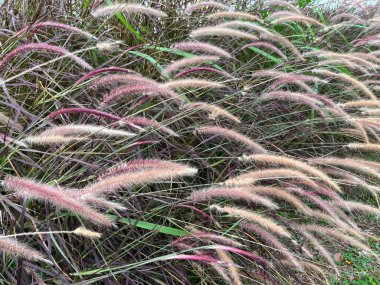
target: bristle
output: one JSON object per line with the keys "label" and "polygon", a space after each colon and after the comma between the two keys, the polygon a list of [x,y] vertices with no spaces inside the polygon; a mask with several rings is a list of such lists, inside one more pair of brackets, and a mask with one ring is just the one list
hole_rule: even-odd
{"label": "bristle", "polygon": [[34,51],[49,51],[47,52],[58,54],[62,56],[67,57],[71,59],[79,65],[85,69],[92,70],[93,68],[86,62],[81,58],[61,47],[57,46],[50,45],[45,43],[28,43],[30,44],[25,44],[18,47],[14,49],[5,56],[0,62],[0,69],[3,69],[9,62],[13,58],[18,55]]}
{"label": "bristle", "polygon": [[291,252],[287,249],[285,245],[282,244],[280,240],[279,240],[273,235],[260,227],[257,226],[253,224],[247,223],[240,223],[240,227],[244,230],[250,233],[256,234],[257,235],[266,243],[278,250],[280,255],[284,256],[285,257],[290,261],[298,268],[302,268],[298,261],[296,259]]}
{"label": "bristle", "polygon": [[135,136],[135,134],[125,131],[112,129],[105,127],[94,125],[80,125],[70,124],[68,125],[63,125],[49,128],[38,135],[33,136],[29,136],[24,139],[25,142],[35,145],[56,145],[86,140],[86,135],[108,136],[111,137],[127,137],[129,138]]}
{"label": "bristle", "polygon": [[6,189],[14,192],[17,196],[45,201],[53,204],[59,208],[66,209],[86,218],[97,224],[105,226],[112,226],[113,222],[107,217],[88,207],[80,202],[76,199],[66,194],[62,189],[54,187],[44,184],[38,183],[32,180],[24,179],[15,177],[7,176],[3,183]]}
{"label": "bristle", "polygon": [[131,73],[134,74],[138,74],[138,73],[132,70],[124,68],[118,67],[104,67],[106,68],[101,68],[93,70],[89,72],[83,76],[75,82],[75,85],[77,85],[99,74],[109,72],[122,72],[127,74]]}
{"label": "bristle", "polygon": [[272,44],[268,42],[262,41],[257,41],[253,42],[243,46],[242,49],[244,49],[250,47],[261,47],[269,49],[271,51],[276,53],[281,57],[286,60],[287,60],[287,57],[282,51]]}
{"label": "bristle", "polygon": [[167,17],[167,14],[159,10],[144,6],[136,4],[126,4],[118,3],[120,4],[107,5],[96,8],[91,14],[95,17],[101,17],[103,16],[112,15],[118,12],[121,12],[130,14],[135,13],[159,17]]}
{"label": "bristle", "polygon": [[350,201],[345,201],[344,204],[346,206],[351,210],[364,212],[366,213],[373,214],[377,216],[380,216],[380,209],[366,204],[360,202]]}
{"label": "bristle", "polygon": [[235,131],[215,126],[204,126],[206,127],[201,127],[196,129],[197,133],[204,134],[215,135],[234,140],[242,143],[255,151],[259,153],[265,153],[266,151],[263,147],[249,138]]}
{"label": "bristle", "polygon": [[207,111],[210,113],[209,118],[214,120],[219,116],[224,117],[235,123],[240,123],[240,119],[236,117],[226,110],[213,104],[206,103],[202,102],[195,102],[193,103],[188,103],[183,106],[184,109],[189,110],[198,109],[202,110]]}
{"label": "bristle", "polygon": [[313,244],[313,245],[322,255],[328,262],[334,270],[337,276],[338,275],[339,277],[339,270],[336,265],[333,258],[332,254],[324,247],[314,235],[304,229],[300,226],[293,223],[290,225],[292,226],[302,235]]}
{"label": "bristle", "polygon": [[256,171],[251,171],[247,173],[237,176],[233,178],[230,178],[224,182],[225,185],[230,186],[241,186],[252,185],[260,181],[265,180],[289,179],[298,179],[307,185],[312,186],[310,187],[318,188],[317,184],[302,172],[296,170],[292,170],[285,168],[278,168],[274,169],[268,169]]}
{"label": "bristle", "polygon": [[192,13],[198,10],[205,8],[211,8],[225,10],[229,10],[230,8],[229,6],[213,1],[202,1],[199,3],[192,4],[184,11],[187,13]]}
{"label": "bristle", "polygon": [[240,200],[244,200],[244,201],[261,205],[271,209],[278,209],[278,206],[270,200],[262,197],[258,195],[246,192],[247,191],[242,191],[238,188],[209,188],[205,189],[194,192],[187,198],[194,202],[207,201],[212,201],[216,198],[226,198]]}
{"label": "bristle", "polygon": [[47,262],[47,261],[44,255],[28,246],[23,243],[20,242],[15,239],[10,239],[12,238],[1,236],[0,234],[0,251],[10,253],[25,259],[33,261],[43,261]]}
{"label": "bristle", "polygon": [[339,192],[343,192],[340,188],[332,179],[322,172],[316,168],[305,163],[299,160],[294,159],[287,157],[275,155],[265,154],[259,154],[255,155],[245,156],[240,159],[246,161],[251,161],[268,163],[276,165],[289,166],[294,168],[294,169],[303,171],[315,177],[323,180],[326,184],[330,186],[335,190]]}
{"label": "bristle", "polygon": [[244,191],[246,191],[260,194],[263,196],[268,196],[273,198],[276,199],[282,200],[292,205],[299,211],[304,214],[308,215],[312,215],[312,209],[308,207],[305,203],[292,194],[287,192],[287,190],[282,188],[277,187],[265,186],[254,186],[250,187],[238,187]]}
{"label": "bristle", "polygon": [[304,57],[299,51],[291,42],[281,35],[272,33],[273,34],[261,34],[261,38],[274,42],[275,42],[287,47],[300,61],[305,61],[305,59]]}
{"label": "bristle", "polygon": [[217,205],[213,205],[210,207],[220,212],[225,212],[233,216],[257,223],[264,227],[265,228],[281,236],[287,237],[290,238],[291,236],[289,232],[283,227],[278,224],[272,220],[259,214],[255,213],[255,212],[240,208],[227,206],[221,207]]}
{"label": "bristle", "polygon": [[77,227],[73,232],[74,234],[82,236],[88,238],[96,238],[96,239],[101,237],[102,236],[101,233],[95,232],[87,229],[83,227]]}
{"label": "bristle", "polygon": [[183,88],[221,88],[226,86],[224,84],[212,81],[199,79],[182,79],[180,80],[176,80],[165,83],[163,86],[170,89]]}
{"label": "bristle", "polygon": [[21,132],[23,129],[22,125],[17,122],[16,122],[3,113],[1,111],[0,113],[0,123],[1,123],[6,126],[10,126],[8,127],[10,128],[14,127],[17,131]]}
{"label": "bristle", "polygon": [[302,13],[296,7],[287,1],[277,0],[269,0],[265,2],[265,6],[268,7],[283,7],[287,8],[293,12],[298,13]]}
{"label": "bristle", "polygon": [[181,96],[167,88],[163,87],[164,86],[158,84],[140,83],[129,85],[124,85],[120,87],[111,90],[111,92],[103,97],[101,104],[102,106],[106,106],[114,102],[122,99],[129,95],[135,95],[146,94],[152,96],[159,96],[174,101],[180,105],[184,103],[184,99]]}
{"label": "bristle", "polygon": [[89,86],[89,88],[94,89],[95,89],[109,85],[120,84],[159,84],[155,81],[139,75],[133,74],[110,74],[112,75],[107,75],[99,78],[93,81]]}
{"label": "bristle", "polygon": [[29,136],[23,139],[23,142],[26,142],[27,144],[34,145],[55,145],[68,144],[74,142],[78,142],[83,141],[86,139],[83,137],[77,137],[65,136],[57,135],[47,136],[41,135],[37,135],[35,136]]}
{"label": "bristle", "polygon": [[281,99],[279,100],[292,101],[302,103],[317,111],[320,115],[321,117],[325,117],[325,113],[321,107],[321,102],[317,99],[311,97],[304,93],[298,93],[286,91],[274,91],[272,92],[266,93],[261,96],[261,99],[264,100]]}
{"label": "bristle", "polygon": [[41,28],[48,27],[64,30],[68,31],[68,32],[76,34],[81,35],[89,39],[97,39],[95,36],[90,33],[69,25],[57,22],[51,21],[46,21],[44,22],[39,22],[25,27],[16,33],[15,32],[14,37],[18,37],[27,32],[30,33],[34,33],[41,29]]}
{"label": "bristle", "polygon": [[345,108],[363,107],[380,107],[380,100],[361,100],[359,101],[355,101],[347,102],[341,105]]}
{"label": "bristle", "polygon": [[217,249],[216,251],[220,259],[221,260],[228,264],[229,276],[230,274],[231,280],[234,282],[231,284],[236,285],[243,285],[243,284],[240,278],[239,273],[237,269],[233,264],[233,262],[231,258],[227,252],[220,249]]}
{"label": "bristle", "polygon": [[232,55],[223,49],[214,45],[207,43],[200,42],[186,41],[187,42],[182,42],[174,44],[172,47],[176,49],[193,52],[194,51],[198,51],[209,54],[225,58],[232,58]]}
{"label": "bristle", "polygon": [[377,100],[377,98],[368,88],[365,84],[359,81],[354,78],[347,75],[343,73],[335,73],[328,70],[315,69],[314,68],[313,73],[319,74],[328,77],[333,77],[338,79],[344,82],[351,84],[355,87],[361,90],[369,99],[373,100]]}
{"label": "bristle", "polygon": [[106,127],[94,125],[84,124],[70,124],[66,125],[62,125],[54,127],[49,128],[44,131],[39,135],[44,136],[62,136],[83,135],[87,135],[85,134],[94,135],[104,136],[119,137],[131,137],[135,136],[135,134],[121,130],[111,129]]}
{"label": "bristle", "polygon": [[245,32],[241,32],[241,31],[229,28],[214,26],[210,26],[208,27],[199,28],[195,30],[194,30],[190,33],[190,37],[194,38],[211,36],[230,37],[242,38],[244,39],[255,40],[258,38],[257,37]]}
{"label": "bristle", "polygon": [[308,159],[309,163],[319,165],[330,165],[337,166],[345,168],[353,169],[362,173],[372,175],[377,178],[380,179],[380,174],[377,170],[372,168],[372,166],[368,164],[368,161],[360,159],[352,158],[348,158],[350,157],[344,158],[335,157],[329,156],[331,157],[323,157]]}
{"label": "bristle", "polygon": [[179,70],[184,67],[191,65],[201,64],[207,62],[213,62],[219,60],[219,56],[193,56],[195,57],[184,58],[180,60],[176,61],[175,61],[168,65],[162,72],[164,74],[170,75],[169,74]]}
{"label": "bristle", "polygon": [[117,175],[113,175],[100,180],[88,186],[81,191],[82,194],[89,194],[93,195],[110,192],[116,191],[123,188],[128,188],[137,185],[147,183],[153,183],[166,180],[171,180],[176,178],[195,175],[198,171],[194,168],[190,167],[177,163],[171,167],[165,168],[155,168],[134,172],[136,173],[122,172]]}
{"label": "bristle", "polygon": [[312,18],[298,15],[299,16],[291,16],[279,18],[271,22],[271,24],[275,25],[278,24],[285,22],[299,22],[307,24],[309,24],[317,26],[321,28],[325,28],[325,25]]}
{"label": "bristle", "polygon": [[368,151],[371,152],[380,152],[380,144],[367,143],[363,144],[359,143],[351,143],[347,145],[347,148],[354,150]]}
{"label": "bristle", "polygon": [[256,21],[262,22],[260,21],[262,21],[258,16],[243,12],[231,11],[221,11],[223,12],[218,12],[211,14],[207,16],[207,19],[212,20],[227,18],[243,18],[247,20]]}
{"label": "bristle", "polygon": [[271,32],[266,28],[257,24],[245,21],[237,20],[233,20],[235,21],[230,21],[219,24],[215,27],[230,28],[234,29],[237,28],[244,28],[249,30],[252,31],[258,32],[260,35],[265,34],[269,35],[273,35],[273,33]]}
{"label": "bristle", "polygon": [[361,242],[337,230],[326,227],[315,225],[304,225],[300,228],[306,230],[333,237],[338,239],[346,243],[359,248],[375,256],[377,256],[377,254],[372,251],[369,247],[365,245]]}

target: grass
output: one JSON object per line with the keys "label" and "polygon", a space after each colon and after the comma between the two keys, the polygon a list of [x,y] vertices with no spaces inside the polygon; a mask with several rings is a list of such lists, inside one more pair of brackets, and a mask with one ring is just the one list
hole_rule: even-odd
{"label": "grass", "polygon": [[[0,190],[0,249],[2,253],[0,276],[1,284],[350,284],[379,284],[379,207],[377,193],[380,188],[380,164],[363,165],[353,170],[351,160],[346,165],[312,164],[309,159],[326,157],[355,158],[380,163],[377,152],[357,151],[345,147],[351,143],[362,143],[364,132],[372,144],[379,145],[379,117],[363,115],[359,108],[340,109],[343,103],[367,99],[359,84],[313,73],[313,69],[326,69],[334,73],[347,75],[365,85],[377,98],[380,94],[378,45],[354,46],[357,41],[377,34],[379,30],[372,20],[378,7],[348,5],[339,1],[323,5],[311,0],[287,1],[294,6],[267,1],[229,1],[232,9],[260,16],[265,22],[251,22],[272,33],[277,33],[277,40],[269,40],[257,30],[239,29],[280,50],[287,59],[268,47],[254,46],[243,48],[250,40],[226,36],[207,36],[195,39],[188,36],[196,29],[238,19],[207,20],[207,15],[219,10],[204,8],[189,15],[183,12],[193,2],[185,0],[136,2],[165,12],[169,17],[159,18],[138,13],[123,13],[97,18],[91,14],[98,6],[109,5],[114,1],[61,1],[50,5],[15,0],[1,5],[0,60],[17,47],[33,43],[47,44],[63,48],[95,68],[116,67],[125,70],[101,73],[78,84],[74,83],[88,72],[67,56],[58,55],[43,49],[14,56],[0,72],[1,81],[0,120],[2,177],[9,175],[51,186],[52,192],[4,184]],[[178,78],[204,80],[225,85],[217,88],[180,87],[172,89],[185,103],[174,102],[153,92],[124,95],[105,107],[101,103],[103,98],[122,84],[118,83],[90,89],[92,81],[110,74],[125,75],[128,68],[146,78],[156,90],[174,79],[175,74],[162,74],[166,67],[173,62],[198,55],[211,55],[197,50],[176,50],[172,44],[197,39],[228,51],[234,57],[182,68],[207,67]],[[246,162],[238,158],[258,151],[299,161],[326,174],[338,184],[343,193],[336,193],[328,184],[301,167],[279,165],[276,161]],[[328,26],[333,26],[333,16],[341,14],[364,21],[360,24],[341,21],[343,27],[330,30],[307,25],[300,20],[273,25],[271,17],[275,12],[295,10]],[[87,38],[58,27],[45,27],[18,37],[11,36],[32,22],[55,21],[90,32],[98,38]],[[54,135],[52,128],[69,124],[101,126],[103,132],[56,131],[55,143],[40,145],[27,143],[27,138],[43,133],[40,142]],[[18,242],[29,246],[44,255],[46,260],[30,261],[15,249],[1,247],[1,237],[16,238]],[[113,219],[115,226],[103,227],[83,217],[73,206],[93,208],[100,215]],[[329,82],[287,82],[270,91],[271,86],[284,77],[298,75],[316,76]],[[335,230],[341,237],[308,231],[316,238],[319,247],[303,234],[302,226],[323,226]],[[250,172],[258,176],[256,180],[240,181],[242,195],[230,195],[237,192],[223,183]],[[223,187],[213,198],[194,203],[189,197],[193,192],[210,188]],[[321,245],[328,254],[341,253],[344,260],[335,262],[341,276],[335,277],[330,263],[322,254]],[[101,135],[106,128],[134,132],[134,137],[113,137]],[[278,206],[276,210],[246,198],[254,192]],[[65,113],[50,119],[49,114],[66,108],[91,109],[96,112]],[[336,52],[343,57],[325,56],[323,66],[319,65],[322,59],[307,53],[318,50]],[[71,212],[58,206],[63,193],[73,198],[79,205],[71,203]],[[101,234],[101,239],[75,234],[79,226]],[[139,118],[155,121],[177,133],[178,137],[153,125],[144,124]],[[102,189],[94,187],[103,194],[92,196],[89,189],[99,181],[109,181]],[[288,198],[293,197],[313,212],[308,214],[299,210]],[[362,211],[346,209],[347,201],[363,202]],[[263,96],[271,91],[287,91],[288,97],[278,94],[267,101]],[[276,75],[252,77],[252,72],[271,71]],[[290,238],[279,234],[273,225],[280,226],[291,234]],[[294,172],[272,171],[268,177],[259,177],[270,170],[284,167]],[[217,211],[234,207],[247,210],[238,213]],[[253,223],[257,232],[245,230],[241,223]],[[365,254],[358,248],[369,245],[375,255]],[[197,173],[185,174],[187,166],[197,169]],[[271,266],[263,266],[255,256],[268,261]],[[280,248],[286,248],[294,260],[282,253]],[[205,132],[199,132],[204,126],[216,126]],[[198,110],[196,102],[208,103]],[[355,125],[353,118],[365,119]],[[73,137],[73,142],[63,143],[65,139]],[[113,48],[102,48],[112,42]],[[107,171],[120,164],[120,169]],[[295,50],[305,57],[303,62]],[[222,73],[210,72],[211,67]],[[118,117],[127,119],[115,123]],[[373,236],[360,239],[366,233]]]}
{"label": "grass", "polygon": [[[343,260],[338,262],[338,266],[339,266],[342,272],[342,276],[338,279],[331,280],[331,284],[342,284],[369,285],[373,285],[378,284],[380,280],[379,265],[377,260],[365,255],[361,255],[355,250],[350,249],[346,249],[342,252]],[[377,242],[368,242],[367,244],[372,248],[378,253],[380,252],[379,243]]]}

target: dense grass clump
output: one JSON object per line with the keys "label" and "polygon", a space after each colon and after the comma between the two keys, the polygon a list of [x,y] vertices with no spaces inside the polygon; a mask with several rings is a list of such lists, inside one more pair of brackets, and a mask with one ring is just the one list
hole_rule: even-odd
{"label": "dense grass clump", "polygon": [[6,1],[0,8],[0,82],[2,91],[0,125],[3,142],[1,153],[2,174],[0,251],[3,255],[0,284],[344,284],[356,284],[363,277],[371,284],[380,283],[379,272],[380,112],[380,42],[379,7],[372,3],[339,1],[324,5],[311,1],[228,1],[229,5],[213,1],[142,1],[138,3],[90,1],[63,1],[41,4],[37,1]]}

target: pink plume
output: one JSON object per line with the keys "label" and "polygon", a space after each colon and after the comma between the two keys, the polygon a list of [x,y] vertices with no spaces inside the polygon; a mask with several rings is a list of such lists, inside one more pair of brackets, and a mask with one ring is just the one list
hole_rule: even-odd
{"label": "pink plume", "polygon": [[54,46],[44,43],[29,43],[31,44],[26,44],[18,47],[14,49],[10,52],[1,60],[0,65],[0,69],[4,68],[9,62],[11,59],[20,54],[21,54],[33,51],[47,51],[53,53],[59,54],[70,58],[83,68],[91,70],[92,68],[89,64],[79,57],[70,52],[63,48],[62,47]]}

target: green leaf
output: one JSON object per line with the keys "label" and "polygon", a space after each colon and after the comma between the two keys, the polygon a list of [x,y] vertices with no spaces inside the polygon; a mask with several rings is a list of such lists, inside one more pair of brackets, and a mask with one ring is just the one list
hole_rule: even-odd
{"label": "green leaf", "polygon": [[[183,236],[189,234],[186,231],[170,227],[143,221],[138,221],[134,219],[124,218],[117,220],[122,223],[135,226],[141,228],[154,231],[157,231],[163,234],[167,234],[173,236]],[[108,216],[112,218],[115,219],[118,217],[110,215]]]}
{"label": "green leaf", "polygon": [[146,54],[142,53],[138,51],[130,51],[127,53],[130,53],[141,57],[147,60],[153,64],[161,73],[164,68],[154,59],[154,58]]}
{"label": "green leaf", "polygon": [[148,45],[143,47],[147,49],[161,51],[170,53],[185,57],[186,58],[195,56],[194,55],[194,54],[187,52],[170,48],[163,47],[157,46],[152,46]]}
{"label": "green leaf", "polygon": [[301,9],[308,5],[312,0],[298,0],[298,5]]}
{"label": "green leaf", "polygon": [[84,12],[86,12],[86,9],[87,11],[89,5],[91,1],[92,0],[85,0],[83,8]]}
{"label": "green leaf", "polygon": [[[127,20],[122,13],[118,12],[115,13],[115,14],[121,23],[134,35],[140,40],[144,43],[148,43],[147,42],[133,27]],[[107,0],[107,4],[112,5],[113,3],[113,1],[109,0]]]}
{"label": "green leaf", "polygon": [[268,10],[261,10],[260,12],[262,16],[263,19],[266,19],[270,14]]}
{"label": "green leaf", "polygon": [[334,67],[343,73],[352,77],[353,76],[351,72],[345,67],[340,65],[338,65]]}
{"label": "green leaf", "polygon": [[249,49],[250,49],[261,55],[274,62],[279,64],[283,62],[281,59],[275,57],[270,54],[255,47],[249,47]]}
{"label": "green leaf", "polygon": [[315,10],[319,16],[320,17],[320,21],[324,24],[326,25],[328,24],[325,18],[324,17],[322,10],[318,8],[315,9]]}

